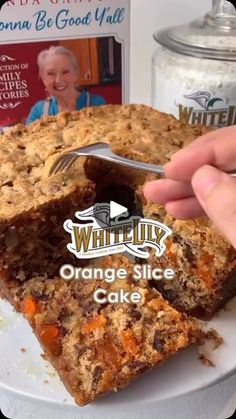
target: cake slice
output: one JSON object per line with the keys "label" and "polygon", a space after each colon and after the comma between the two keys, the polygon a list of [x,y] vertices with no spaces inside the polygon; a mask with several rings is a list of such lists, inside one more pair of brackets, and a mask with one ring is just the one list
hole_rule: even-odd
{"label": "cake slice", "polygon": [[[115,256],[104,259],[98,266],[104,269],[126,267],[128,275],[126,280],[116,280],[112,285],[104,281],[90,280],[85,282],[77,280],[67,281],[57,277],[51,279],[39,278],[34,278],[21,284],[16,281],[6,281],[1,293],[28,319],[48,358],[56,369],[67,390],[71,393],[77,403],[82,406],[94,400],[103,394],[128,386],[131,381],[144,372],[152,369],[189,345],[202,343],[203,333],[198,322],[178,312],[169,305],[156,290],[147,288],[147,282],[134,283],[131,273],[132,265],[123,257]],[[102,288],[108,292],[118,292],[122,289],[127,292],[139,292],[142,300],[136,304],[122,303],[113,304],[109,303],[99,304],[94,301],[93,294],[97,288]]]}
{"label": "cake slice", "polygon": [[[0,221],[0,270],[1,278],[16,278],[22,281],[26,280],[33,276],[48,274],[49,277],[58,274],[58,268],[60,264],[78,262],[74,256],[67,251],[68,234],[63,227],[64,221],[69,218],[75,220],[75,212],[92,206],[95,200],[95,185],[78,171],[60,175],[55,179],[42,179],[30,190],[27,184],[31,182],[31,177],[19,178],[14,181],[14,186],[6,185],[1,188],[0,203],[2,201]],[[14,214],[8,210],[8,206],[12,207]],[[20,184],[25,184],[23,189]]]}
{"label": "cake slice", "polygon": [[56,268],[58,264],[57,254],[65,248],[66,234],[62,226],[65,219],[74,217],[74,212],[88,208],[96,201],[104,202],[103,199],[116,200],[118,188],[127,187],[127,196],[139,185],[143,184],[147,178],[147,173],[131,170],[113,165],[106,165],[102,161],[79,158],[67,172],[48,177],[50,167],[60,154],[71,149],[100,141],[108,142],[114,151],[123,156],[144,161],[158,163],[167,161],[169,155],[184,144],[183,137],[187,144],[207,129],[203,127],[189,127],[180,123],[171,116],[163,114],[143,105],[132,105],[120,106],[108,105],[103,107],[86,108],[80,112],[58,114],[56,117],[46,117],[26,127],[19,124],[0,138],[0,271],[2,276],[10,278],[16,276],[23,281],[33,276],[42,275],[46,272],[50,276],[57,275]]}
{"label": "cake slice", "polygon": [[175,276],[173,280],[152,281],[154,285],[171,304],[178,309],[197,317],[204,319],[210,319],[218,310],[224,306],[226,302],[236,294],[236,251],[221,235],[207,218],[198,219],[186,221],[181,220],[177,220],[166,214],[164,208],[154,204],[147,203],[144,207],[144,211],[145,217],[160,221],[170,227],[173,233],[165,243],[167,248],[164,254],[161,258],[157,258],[152,250],[149,262],[153,268],[158,267],[164,268],[171,267],[175,272]]}

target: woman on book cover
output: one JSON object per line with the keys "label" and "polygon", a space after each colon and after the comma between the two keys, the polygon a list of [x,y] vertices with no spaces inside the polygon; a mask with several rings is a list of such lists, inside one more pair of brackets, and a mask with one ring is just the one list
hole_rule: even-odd
{"label": "woman on book cover", "polygon": [[79,66],[75,57],[71,50],[62,46],[51,46],[49,49],[41,51],[38,56],[37,62],[39,70],[39,74],[43,82],[48,95],[47,99],[38,101],[32,108],[27,119],[27,124],[31,123],[45,115],[55,115],[60,112],[65,111],[71,112],[75,110],[79,110],[88,106],[97,106],[106,104],[105,99],[101,96],[97,95],[93,95],[88,92],[80,90],[78,81],[79,77]]}

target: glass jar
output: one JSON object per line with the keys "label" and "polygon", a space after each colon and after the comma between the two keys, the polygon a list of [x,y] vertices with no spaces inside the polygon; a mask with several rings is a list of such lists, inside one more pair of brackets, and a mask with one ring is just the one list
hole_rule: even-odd
{"label": "glass jar", "polygon": [[221,127],[236,124],[236,1],[213,0],[212,12],[207,13],[205,17],[194,21],[187,25],[173,27],[155,33],[154,37],[158,44],[157,49],[153,57],[152,92],[152,105],[160,111],[172,114],[177,118],[186,123]]}

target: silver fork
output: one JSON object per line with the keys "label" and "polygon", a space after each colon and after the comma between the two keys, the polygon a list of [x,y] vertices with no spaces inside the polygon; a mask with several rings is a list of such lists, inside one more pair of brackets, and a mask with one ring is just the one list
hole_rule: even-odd
{"label": "silver fork", "polygon": [[[159,174],[164,176],[164,170],[163,166],[159,165],[151,164],[133,160],[121,157],[112,152],[108,143],[99,142],[83,147],[74,149],[59,156],[59,157],[53,164],[49,172],[49,176],[56,174],[60,172],[68,170],[75,161],[79,156],[94,157],[102,159],[120,165],[126,166],[135,169],[139,169],[145,171]],[[229,175],[236,178],[236,173],[229,173]]]}
{"label": "silver fork", "polygon": [[106,143],[99,142],[101,143],[94,143],[94,144],[72,150],[61,155],[59,157],[54,163],[50,169],[49,176],[56,174],[60,172],[68,170],[75,161],[79,156],[96,157],[117,164],[125,166],[132,168],[159,174],[164,175],[164,171],[163,166],[145,163],[121,157],[112,152],[109,145]]}

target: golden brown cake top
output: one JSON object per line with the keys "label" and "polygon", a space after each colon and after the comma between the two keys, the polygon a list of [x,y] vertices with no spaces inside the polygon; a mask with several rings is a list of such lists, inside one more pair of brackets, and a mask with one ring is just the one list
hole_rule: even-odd
{"label": "golden brown cake top", "polygon": [[53,199],[59,199],[73,191],[76,186],[83,187],[88,186],[83,170],[83,164],[76,163],[67,173],[54,175],[50,178],[48,177],[49,169],[56,158],[67,149],[79,147],[101,141],[110,143],[114,151],[121,155],[143,161],[148,161],[154,163],[165,163],[173,153],[185,144],[189,143],[204,132],[205,128],[184,125],[169,115],[160,113],[145,105],[128,105],[124,106],[108,105],[100,107],[87,108],[79,112],[67,113],[62,113],[55,117],[46,117],[26,127],[18,125],[0,138],[0,158],[1,162],[0,173],[0,220],[8,219],[20,213],[33,209]]}

